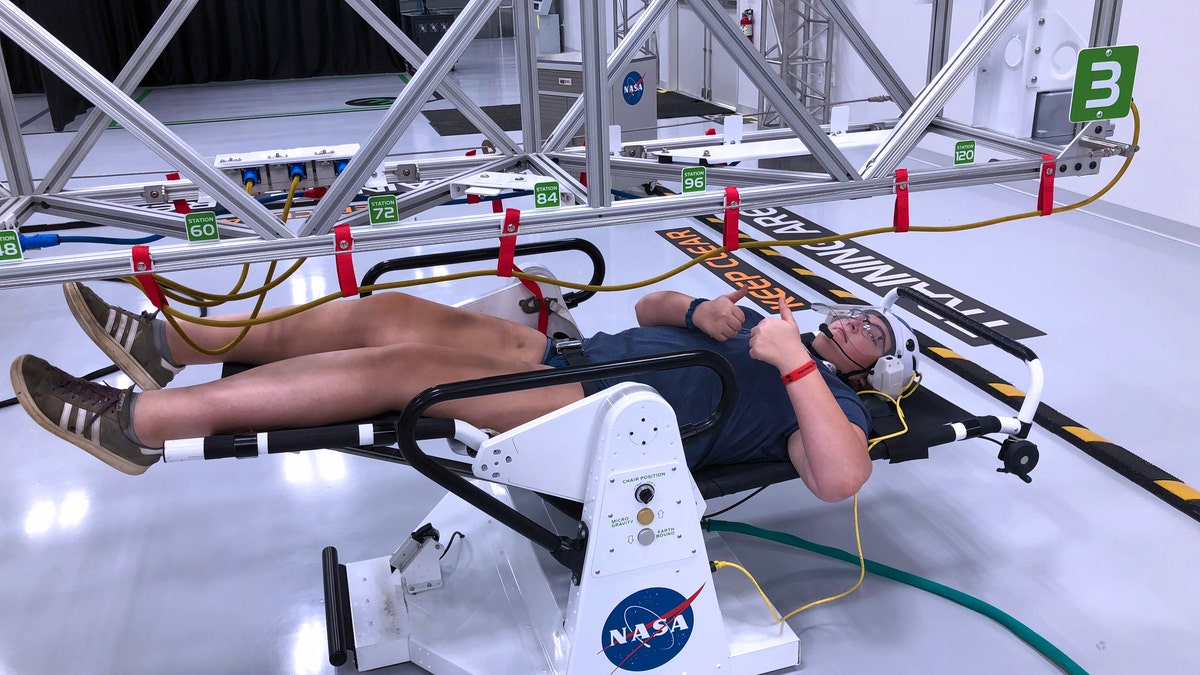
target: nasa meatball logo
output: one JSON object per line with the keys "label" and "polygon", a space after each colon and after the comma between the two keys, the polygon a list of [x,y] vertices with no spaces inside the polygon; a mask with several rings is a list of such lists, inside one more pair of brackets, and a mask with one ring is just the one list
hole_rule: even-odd
{"label": "nasa meatball logo", "polygon": [[626,103],[632,106],[638,104],[642,98],[644,91],[644,75],[632,70],[624,79],[622,90],[622,95]]}
{"label": "nasa meatball logo", "polygon": [[687,598],[675,590],[659,587],[647,588],[631,594],[615,606],[604,624],[601,637],[602,651],[617,669],[639,672],[656,669],[669,662],[683,650],[691,635],[695,619],[691,606],[703,589],[703,585]]}

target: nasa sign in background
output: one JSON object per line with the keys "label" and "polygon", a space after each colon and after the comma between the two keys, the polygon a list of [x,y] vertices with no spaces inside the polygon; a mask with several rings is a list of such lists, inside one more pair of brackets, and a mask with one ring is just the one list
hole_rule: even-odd
{"label": "nasa sign in background", "polygon": [[644,75],[636,71],[631,71],[624,79],[622,87],[622,95],[626,103],[632,106],[636,105],[641,101],[644,91]]}
{"label": "nasa sign in background", "polygon": [[601,637],[603,652],[612,664],[623,670],[641,672],[659,668],[677,656],[687,643],[694,624],[694,616],[691,605],[704,586],[688,598],[673,589],[658,587],[647,588],[631,594],[615,606],[604,625]]}

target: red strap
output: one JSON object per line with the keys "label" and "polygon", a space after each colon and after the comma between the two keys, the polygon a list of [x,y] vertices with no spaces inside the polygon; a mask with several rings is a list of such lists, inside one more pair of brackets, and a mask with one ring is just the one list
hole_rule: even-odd
{"label": "red strap", "polygon": [[[186,214],[191,213],[191,209],[186,200],[182,199],[175,199],[173,202],[176,213]],[[177,172],[166,173],[167,180],[172,181],[181,180],[181,175]]]}
{"label": "red strap", "polygon": [[341,224],[334,227],[335,257],[336,269],[343,298],[359,295],[359,290],[352,257],[353,249],[353,238],[351,234],[349,224]]}
{"label": "red strap", "polygon": [[497,214],[503,212],[503,199],[493,199],[492,201],[493,213]]}
{"label": "red strap", "polygon": [[480,203],[481,199],[480,199],[479,195],[468,193],[466,196],[467,204],[476,204]]}
{"label": "red strap", "polygon": [[781,376],[782,380],[786,386],[799,380],[818,369],[815,361],[810,360],[810,361],[794,370]]}
{"label": "red strap", "polygon": [[894,211],[894,219],[893,226],[895,232],[908,232],[910,224],[909,211],[909,179],[907,169],[898,168],[895,172],[894,192],[896,196]]}
{"label": "red strap", "polygon": [[727,251],[736,251],[739,246],[738,230],[740,211],[740,196],[736,187],[728,186],[725,189],[724,231],[723,244]]}
{"label": "red strap", "polygon": [[512,277],[514,266],[513,261],[515,254],[516,236],[519,229],[520,210],[510,208],[506,210],[501,232],[499,254],[497,269],[497,275],[501,277]]}
{"label": "red strap", "polygon": [[707,135],[711,136],[712,135],[716,135],[716,129],[711,127],[707,129],[703,132]]}
{"label": "red strap", "polygon": [[[526,279],[518,279],[538,300],[539,304],[538,329],[545,336],[548,332],[548,328],[549,306],[538,284],[532,280]],[[520,269],[514,265],[514,269],[519,272]]]}
{"label": "red strap", "polygon": [[167,306],[167,301],[153,275],[153,265],[148,246],[142,245],[132,246],[132,267],[136,278],[148,298],[155,307],[160,310]]}
{"label": "red strap", "polygon": [[1053,208],[1054,182],[1054,176],[1056,172],[1055,165],[1055,157],[1048,154],[1043,154],[1042,157],[1043,162],[1040,174],[1040,184],[1037,202],[1037,207],[1042,216],[1051,215]]}
{"label": "red strap", "polygon": [[580,177],[580,183],[583,187],[587,187],[588,182],[587,179],[587,172],[581,172]]}

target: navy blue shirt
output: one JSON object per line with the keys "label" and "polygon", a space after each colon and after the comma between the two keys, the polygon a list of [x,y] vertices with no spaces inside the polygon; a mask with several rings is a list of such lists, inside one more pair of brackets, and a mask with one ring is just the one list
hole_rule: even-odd
{"label": "navy blue shirt", "polygon": [[[746,316],[743,326],[735,336],[724,342],[715,341],[701,331],[669,326],[633,328],[613,335],[598,333],[584,341],[583,351],[591,363],[704,348],[717,353],[729,361],[738,377],[739,395],[730,417],[719,429],[689,440],[684,449],[689,467],[769,460],[788,460],[787,439],[798,427],[796,417],[778,370],[771,364],[753,359],[749,355],[750,330],[764,317],[753,310],[742,308]],[[711,413],[720,398],[721,388],[719,378],[705,367],[691,367],[640,374],[620,381],[636,381],[653,387],[673,408],[680,425],[700,421]],[[847,418],[869,435],[870,418],[866,408],[855,392],[818,360],[818,369]],[[599,381],[601,387],[614,386],[618,380]]]}

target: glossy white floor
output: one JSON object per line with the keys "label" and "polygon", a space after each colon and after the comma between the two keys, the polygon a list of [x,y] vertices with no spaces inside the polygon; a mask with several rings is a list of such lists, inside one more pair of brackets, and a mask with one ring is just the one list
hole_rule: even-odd
{"label": "glossy white floor", "polygon": [[[40,430],[18,407],[1,410],[0,528],[6,550],[0,561],[0,673],[327,673],[320,550],[334,544],[347,562],[390,554],[444,492],[409,469],[327,451],[259,460],[159,465],[140,478],[126,477]],[[1043,455],[1030,486],[996,472],[995,446],[978,440],[934,451],[932,460],[877,466],[860,499],[862,539],[867,557],[958,589],[1008,612],[1094,674],[1185,671],[1194,660],[1195,627],[1200,621],[1200,589],[1194,580],[1199,524],[1041,429],[1033,431]],[[1200,483],[1200,460],[1191,448],[1191,423],[1199,411],[1190,390],[1200,377],[1194,357],[1200,249],[1088,214],[1075,212],[958,234],[875,237],[862,243],[1046,332],[1025,342],[1042,357],[1047,375],[1044,402],[1194,486]],[[790,619],[803,644],[802,673],[1051,673],[1057,667],[991,620],[919,590],[869,575],[859,592]],[[248,118],[172,127],[201,153],[305,145],[304,130],[323,143],[356,142],[372,130],[377,112],[252,119],[253,114],[276,113],[284,90],[297,110],[328,110],[357,95],[394,96],[398,77],[156,90],[144,103],[164,120]],[[0,293],[0,357],[32,353],[81,374],[108,364],[72,321],[55,286]],[[786,610],[840,592],[856,580],[857,568],[771,543],[731,536],[729,540],[779,608]],[[851,504],[822,504],[797,482],[777,485],[724,517],[846,549],[855,545]],[[684,261],[655,231],[691,222],[667,221],[581,233],[606,251],[610,283],[638,280]],[[1032,198],[1006,187],[982,187],[919,196],[913,218],[945,225],[1031,209]],[[129,182],[158,176],[171,168],[119,130],[109,132],[80,170],[77,184]],[[514,83],[494,65],[511,61],[511,44],[481,41],[459,65],[455,77],[483,104],[513,102]],[[832,230],[850,231],[890,222],[891,201],[870,200],[793,209]],[[635,292],[599,295],[575,311],[584,333],[632,326]],[[273,305],[323,296],[335,286],[332,262],[323,258],[270,297]],[[1010,414],[991,400],[932,365],[925,384],[973,413]],[[1026,383],[1023,367],[994,349],[967,347],[917,319],[916,326],[1019,386]],[[29,124],[26,141],[40,178],[70,134],[38,133],[45,119]],[[419,117],[399,148],[469,148],[478,137],[439,137]],[[705,297],[729,288],[706,270],[694,269],[664,285]],[[424,287],[419,293],[446,303],[476,295],[489,281]],[[179,274],[181,281],[213,290],[231,287],[234,269]],[[562,278],[586,280],[588,266],[568,254],[544,260]],[[98,281],[100,293],[129,307],[149,306],[131,288]],[[215,367],[192,367],[177,380],[187,385],[217,376]],[[24,121],[41,110],[32,98],[21,102]],[[418,672],[410,665],[380,672]]]}

